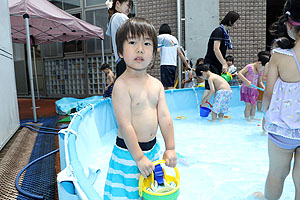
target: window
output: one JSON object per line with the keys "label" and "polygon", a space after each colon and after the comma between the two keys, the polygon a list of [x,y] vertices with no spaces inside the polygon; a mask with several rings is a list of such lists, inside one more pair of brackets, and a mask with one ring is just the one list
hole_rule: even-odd
{"label": "window", "polygon": [[80,0],[49,0],[49,2],[50,2],[56,6],[64,10],[67,10],[76,8],[80,8]]}
{"label": "window", "polygon": [[[75,41],[65,42],[63,44],[63,49],[64,53],[68,53],[81,52],[83,51],[83,47],[82,49],[83,42],[80,40],[73,40]],[[71,14],[77,18],[81,19],[81,13],[77,13],[75,14]]]}
{"label": "window", "polygon": [[53,43],[49,44],[42,44],[42,47],[43,57],[61,57],[63,56],[63,52],[62,43]]}
{"label": "window", "polygon": [[91,6],[102,4],[105,4],[106,0],[86,0],[86,7]]}
{"label": "window", "polygon": [[[105,33],[107,29],[108,14],[106,6],[105,8],[87,11],[86,12],[86,21],[91,24],[95,25],[102,28],[104,32],[104,42],[103,40],[104,46],[104,50],[107,51],[111,52],[111,39]],[[101,40],[99,39],[89,39],[91,40],[87,40],[86,44],[87,46],[87,53],[97,53],[101,52]]]}

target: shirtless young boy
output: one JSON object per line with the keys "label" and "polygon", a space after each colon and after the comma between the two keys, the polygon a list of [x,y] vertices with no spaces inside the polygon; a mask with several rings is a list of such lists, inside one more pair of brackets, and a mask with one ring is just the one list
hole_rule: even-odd
{"label": "shirtless young boy", "polygon": [[101,70],[103,70],[106,75],[106,82],[107,84],[104,91],[103,98],[111,98],[112,91],[113,89],[115,76],[110,67],[107,63],[105,63],[101,66]]}
{"label": "shirtless young boy", "polygon": [[205,96],[203,98],[201,102],[201,105],[205,104],[206,102],[210,100],[211,96],[215,93],[215,96],[212,109],[212,121],[216,121],[218,116],[220,120],[220,122],[222,122],[224,117],[224,113],[228,112],[229,104],[232,97],[232,92],[230,86],[226,80],[220,76],[209,71],[209,65],[205,64],[201,64],[197,66],[196,67],[196,75],[205,80],[208,80],[208,82],[210,89],[209,93]]}
{"label": "shirtless young boy", "polygon": [[164,89],[160,81],[147,74],[147,69],[156,53],[157,49],[157,37],[155,28],[149,21],[142,18],[135,17],[129,19],[118,29],[116,39],[118,52],[121,58],[123,58],[127,66],[125,72],[116,80],[112,95],[112,102],[119,128],[116,143],[113,149],[108,171],[104,193],[104,200],[118,197],[122,197],[128,199],[139,199],[138,188],[138,184],[140,173],[145,177],[150,175],[154,169],[152,161],[159,159],[160,154],[159,152],[160,148],[156,140],[157,129],[159,125],[166,147],[163,157],[168,167],[175,167],[177,163],[177,156],[175,151],[174,132],[173,123],[166,102]]}

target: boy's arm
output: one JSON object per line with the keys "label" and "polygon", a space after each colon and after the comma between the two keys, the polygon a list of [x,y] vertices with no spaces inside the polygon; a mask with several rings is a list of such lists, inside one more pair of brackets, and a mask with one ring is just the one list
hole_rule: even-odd
{"label": "boy's arm", "polygon": [[166,165],[170,167],[175,167],[177,163],[177,155],[175,151],[175,147],[174,130],[172,119],[168,108],[166,102],[164,89],[162,85],[160,85],[160,91],[158,105],[157,104],[158,121],[162,135],[164,139],[166,149],[163,157],[166,162]]}
{"label": "boy's arm", "polygon": [[209,77],[208,82],[210,89],[209,93],[204,97],[203,98],[201,102],[201,105],[205,104],[207,100],[208,101],[210,100],[212,95],[215,93],[215,88],[213,83],[213,79],[211,77],[210,79]]}
{"label": "boy's arm", "polygon": [[138,144],[138,140],[133,126],[131,122],[131,100],[128,89],[126,88],[124,83],[117,81],[112,93],[112,102],[114,110],[115,115],[117,120],[120,132],[131,155],[137,164],[140,171],[145,178],[153,172],[154,168],[152,163],[144,154]]}

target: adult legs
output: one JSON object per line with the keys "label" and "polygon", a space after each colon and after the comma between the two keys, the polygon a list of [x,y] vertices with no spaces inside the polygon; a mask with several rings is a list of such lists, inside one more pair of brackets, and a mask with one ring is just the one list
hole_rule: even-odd
{"label": "adult legs", "polygon": [[295,187],[296,191],[295,198],[296,200],[300,200],[300,148],[298,147],[295,152],[294,157],[294,164],[292,174],[293,180]]}
{"label": "adult legs", "polygon": [[[269,200],[275,200],[279,199],[282,193],[284,183],[285,179],[289,173],[290,169],[290,166],[294,150],[286,150],[281,148],[276,145],[269,139],[268,140],[268,144],[269,164],[269,170],[265,186],[265,198]],[[299,173],[298,170],[297,173]]]}

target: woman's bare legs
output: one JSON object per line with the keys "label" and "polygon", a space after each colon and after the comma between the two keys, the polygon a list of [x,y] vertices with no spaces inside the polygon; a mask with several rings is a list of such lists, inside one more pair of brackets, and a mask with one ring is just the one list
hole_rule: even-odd
{"label": "woman's bare legs", "polygon": [[[269,165],[269,170],[265,186],[265,195],[264,195],[266,199],[271,200],[279,199],[282,193],[284,183],[285,179],[289,173],[290,171],[290,166],[294,150],[288,150],[282,149],[276,145],[269,139],[268,138],[268,143]],[[299,170],[294,172],[299,173]]]}

